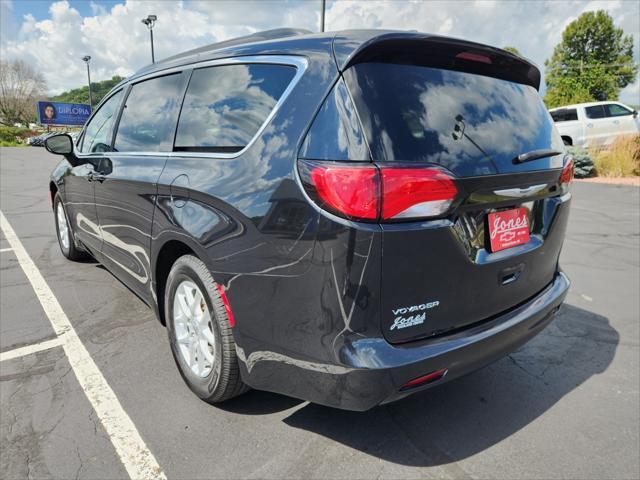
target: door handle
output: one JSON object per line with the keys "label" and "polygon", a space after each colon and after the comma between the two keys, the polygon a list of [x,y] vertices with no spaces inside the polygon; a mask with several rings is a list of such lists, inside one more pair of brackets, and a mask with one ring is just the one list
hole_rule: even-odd
{"label": "door handle", "polygon": [[89,182],[90,182],[96,181],[101,183],[107,178],[103,175],[97,174],[94,172],[90,172],[87,178]]}
{"label": "door handle", "polygon": [[613,123],[615,124],[619,124],[619,120],[614,120]]}
{"label": "door handle", "polygon": [[587,123],[587,125],[585,125],[589,128],[592,128],[593,126],[593,124],[591,123]]}

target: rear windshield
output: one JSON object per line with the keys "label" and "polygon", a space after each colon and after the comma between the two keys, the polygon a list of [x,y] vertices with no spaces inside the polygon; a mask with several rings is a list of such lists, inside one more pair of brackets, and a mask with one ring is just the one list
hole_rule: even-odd
{"label": "rear windshield", "polygon": [[[377,63],[364,63],[353,66],[345,72],[345,78],[352,93],[375,161],[426,162],[437,163],[462,176],[489,174],[514,170],[512,159],[522,153],[542,149],[562,150],[562,142],[544,105],[534,87],[475,74],[416,65]],[[529,170],[561,166],[557,158],[538,160],[525,166]]]}

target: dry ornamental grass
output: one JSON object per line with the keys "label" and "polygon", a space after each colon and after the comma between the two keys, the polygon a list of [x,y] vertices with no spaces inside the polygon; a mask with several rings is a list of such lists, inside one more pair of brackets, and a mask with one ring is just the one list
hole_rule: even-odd
{"label": "dry ornamental grass", "polygon": [[627,177],[640,176],[640,135],[632,135],[617,138],[611,145],[604,148],[590,148],[589,153],[593,160],[595,165],[596,175],[600,177]]}

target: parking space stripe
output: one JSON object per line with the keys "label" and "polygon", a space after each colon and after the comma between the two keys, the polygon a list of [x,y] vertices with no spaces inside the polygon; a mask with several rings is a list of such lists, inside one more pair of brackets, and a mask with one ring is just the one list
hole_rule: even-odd
{"label": "parking space stripe", "polygon": [[1,250],[0,248],[0,253],[9,252],[9,251],[13,251],[13,248],[2,248]]}
{"label": "parking space stripe", "polygon": [[0,352],[0,362],[17,358],[53,348],[62,345],[62,340],[58,337],[53,339],[34,344],[28,345],[4,352]]}
{"label": "parking space stripe", "polygon": [[0,227],[13,250],[22,269],[29,280],[56,334],[60,337],[62,345],[72,368],[85,394],[97,415],[126,470],[131,479],[166,479],[165,475],[151,452],[150,452],[135,426],[83,344],[62,308],[40,272],[22,244],[1,210],[0,213]]}

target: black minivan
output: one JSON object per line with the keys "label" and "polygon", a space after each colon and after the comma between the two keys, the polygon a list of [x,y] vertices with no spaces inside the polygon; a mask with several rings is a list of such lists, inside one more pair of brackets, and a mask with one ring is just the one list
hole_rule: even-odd
{"label": "black minivan", "polygon": [[568,220],[573,164],[539,96],[540,72],[532,63],[508,52],[472,42],[412,32],[360,30],[316,34],[283,28],[204,47],[150,65],[116,86],[98,105],[75,145],[67,135],[52,136],[45,144],[50,152],[65,155],[51,176],[50,190],[59,243],[64,255],[72,261],[91,254],[156,311],[168,331],[173,356],[186,383],[202,400],[221,402],[254,387],[344,409],[365,410],[458,377],[498,359],[527,342],[550,322],[566,296],[570,283],[557,264]]}

